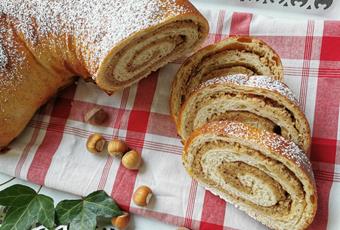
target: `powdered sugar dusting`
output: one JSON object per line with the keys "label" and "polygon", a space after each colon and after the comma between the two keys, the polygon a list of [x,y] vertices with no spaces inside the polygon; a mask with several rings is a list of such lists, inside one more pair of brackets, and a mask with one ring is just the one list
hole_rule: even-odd
{"label": "powdered sugar dusting", "polygon": [[[224,128],[224,132],[228,134],[229,135],[238,135],[236,136],[244,138],[248,137],[249,131],[249,127],[244,125],[241,123],[233,122],[229,122],[227,126]],[[225,121],[220,121],[221,125],[225,124]]]}
{"label": "powdered sugar dusting", "polygon": [[272,78],[265,76],[251,76],[245,85],[257,87],[267,89],[274,91],[275,91],[286,97],[296,104],[298,104],[298,103],[293,93],[289,88],[289,87],[280,81],[276,80],[273,80]]}
{"label": "powdered sugar dusting", "polygon": [[163,21],[168,17],[175,16],[188,10],[177,4],[175,0],[100,0],[96,1],[82,0],[8,0],[0,2],[0,15],[4,15],[9,19],[14,22],[17,30],[23,33],[25,40],[33,46],[48,36],[59,35],[75,36],[82,43],[77,44],[81,49],[84,55],[90,53],[90,64],[97,64],[110,50],[115,45],[137,31],[144,29],[157,24]]}
{"label": "powdered sugar dusting", "polygon": [[18,70],[20,70],[23,63],[24,63],[25,57],[22,50],[18,48],[18,44],[13,37],[14,33],[12,28],[8,25],[6,20],[0,20],[0,99],[1,103],[0,104],[1,110],[3,110],[2,103],[6,102],[7,100],[8,93],[2,93],[5,91],[10,89],[12,90],[16,90],[15,86],[20,83],[22,79],[22,75],[18,74]]}
{"label": "powdered sugar dusting", "polygon": [[272,79],[271,77],[265,76],[249,76],[242,74],[235,74],[237,75],[232,75],[221,77],[219,77],[208,80],[200,85],[199,88],[200,89],[210,85],[218,84],[229,83],[235,84],[241,86],[255,87],[269,90],[274,91],[279,93],[283,96],[287,98],[295,104],[298,105],[298,101],[296,99],[293,93],[289,88],[288,86],[281,82],[277,80]]}
{"label": "powdered sugar dusting", "polygon": [[240,138],[244,138],[249,140],[253,140],[257,142],[261,142],[265,146],[269,147],[273,151],[282,155],[294,162],[298,167],[303,167],[313,178],[313,173],[311,164],[308,158],[304,152],[297,145],[291,141],[287,140],[281,136],[264,130],[259,130],[259,132],[254,132],[250,130],[254,129],[248,126],[243,124],[244,123],[232,122],[221,121],[213,123],[218,130],[218,127],[224,127],[223,130],[225,134]]}
{"label": "powdered sugar dusting", "polygon": [[0,71],[4,69],[6,67],[8,60],[7,56],[2,44],[0,42]]}
{"label": "powdered sugar dusting", "polygon": [[260,135],[261,140],[265,145],[270,147],[273,150],[280,153],[285,156],[289,159],[293,161],[294,161],[297,166],[301,167],[303,166],[309,173],[313,174],[312,170],[311,169],[311,164],[308,158],[304,152],[294,143],[290,141],[287,140],[281,136],[271,133],[264,131],[262,131],[261,136]]}

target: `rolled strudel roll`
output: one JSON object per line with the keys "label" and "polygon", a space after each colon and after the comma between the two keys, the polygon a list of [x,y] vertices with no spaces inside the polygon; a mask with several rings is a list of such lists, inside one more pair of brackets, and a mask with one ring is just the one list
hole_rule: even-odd
{"label": "rolled strudel roll", "polygon": [[272,48],[262,41],[258,39],[247,37],[232,37],[215,44],[208,46],[200,50],[187,59],[178,71],[173,82],[171,96],[170,105],[171,113],[176,123],[177,121],[177,117],[181,106],[187,98],[189,93],[194,89],[202,82],[215,77],[241,73],[248,75],[263,75],[270,76],[274,79],[279,80],[283,80],[283,69],[280,58]]}
{"label": "rolled strudel roll", "polygon": [[222,120],[232,120],[242,122],[255,127],[279,134],[287,139],[292,141],[305,151],[308,152],[311,144],[310,130],[308,122],[304,114],[301,110],[291,90],[283,83],[266,76],[250,76],[240,74],[223,77],[219,77],[206,81],[194,90],[182,107],[178,117],[177,129],[181,137],[186,140],[193,130],[201,127],[208,122]]}
{"label": "rolled strudel roll", "polygon": [[57,1],[37,0],[5,0],[0,2],[0,148],[9,144],[14,138],[20,134],[37,109],[60,89],[73,82],[76,76],[80,76],[86,80],[94,82],[106,92],[111,93],[117,90],[131,85],[167,63],[180,57],[192,51],[201,44],[208,33],[208,24],[205,18],[186,0],[99,0],[95,1],[75,0],[61,0]]}
{"label": "rolled strudel roll", "polygon": [[207,124],[200,129],[194,131],[186,143],[183,154],[183,162],[186,169],[191,176],[214,194],[231,203],[252,217],[271,228],[276,229],[306,229],[311,223],[315,215],[317,206],[317,194],[310,162],[304,153],[297,145],[281,136],[237,122],[220,121]]}

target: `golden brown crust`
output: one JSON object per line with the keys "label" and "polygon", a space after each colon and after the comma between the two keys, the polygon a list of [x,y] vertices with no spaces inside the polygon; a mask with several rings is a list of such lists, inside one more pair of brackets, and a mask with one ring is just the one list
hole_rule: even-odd
{"label": "golden brown crust", "polygon": [[[205,18],[186,0],[146,0],[142,1],[124,0],[124,4],[120,1],[101,0],[96,1],[63,0],[50,2],[39,0],[17,1],[9,0],[0,2],[0,128],[0,148],[9,144],[11,140],[18,136],[39,107],[43,104],[60,89],[74,81],[74,76],[80,76],[88,81],[94,80],[104,91],[111,93],[116,90],[129,86],[169,62],[196,48],[207,37],[209,26]],[[112,78],[116,80],[117,75],[107,75],[111,69],[116,70],[135,59],[133,63],[137,69],[119,84],[105,80]],[[133,42],[151,34],[161,45],[148,48],[155,41],[149,41],[145,39],[141,42]],[[120,52],[125,48],[127,56]],[[155,62],[151,62],[147,57],[151,57]],[[138,13],[144,7],[143,14]],[[131,50],[133,58],[129,57]],[[123,67],[121,71],[125,77]],[[84,7],[79,7],[80,2]]]}
{"label": "golden brown crust", "polygon": [[[209,30],[209,25],[207,21],[191,3],[185,0],[177,1],[176,3],[184,7],[186,11],[175,17],[166,18],[160,23],[154,26],[151,26],[143,31],[139,32],[117,44],[108,54],[99,67],[95,81],[100,88],[107,92],[113,92],[120,89],[124,86],[125,87],[132,85],[141,79],[149,75],[151,72],[156,70],[167,63],[176,59],[183,55],[183,53],[191,52],[201,45],[208,34]],[[150,38],[155,37],[151,34],[160,34],[162,30],[173,27],[177,28],[182,21],[188,24],[186,28],[198,27],[194,29],[199,31],[199,37],[196,42],[189,47],[179,47],[179,50],[174,50],[172,55],[160,59],[154,66],[154,67],[138,74],[126,81],[109,80],[106,76],[112,74],[113,70],[107,68],[107,62],[112,62],[111,58],[117,54],[122,52],[130,45],[137,43],[139,39],[144,40],[146,36],[150,35]],[[139,65],[142,66],[153,60],[155,58],[151,58],[144,63]],[[186,34],[182,34],[179,36],[186,36]],[[186,40],[190,40],[190,38],[186,38]],[[175,38],[175,36],[170,36]]]}
{"label": "golden brown crust", "polygon": [[315,184],[315,182],[311,164],[305,153],[296,145],[292,142],[274,133],[256,129],[256,128],[249,126],[242,124],[244,123],[225,121],[215,121],[217,122],[212,122],[205,125],[200,129],[196,129],[186,142],[184,148],[184,152],[188,151],[189,147],[197,136],[211,133],[212,134],[225,136],[230,137],[238,138],[242,138],[259,143],[263,146],[270,149],[274,152],[281,155],[302,169],[310,179],[311,183]]}
{"label": "golden brown crust", "polygon": [[[209,93],[209,96],[213,96],[215,91],[221,94],[223,92],[238,95],[237,100],[241,100],[239,95],[243,95],[243,101],[250,99],[252,97],[259,96],[263,97],[263,103],[273,103],[277,106],[283,106],[285,111],[290,111],[290,116],[294,116],[292,122],[300,124],[298,126],[294,125],[294,130],[288,130],[287,128],[285,135],[290,136],[294,142],[298,144],[304,151],[308,152],[310,148],[311,142],[310,128],[307,119],[301,110],[295,97],[292,91],[283,83],[265,76],[248,76],[241,74],[233,75],[215,78],[207,81],[198,86],[188,98],[181,108],[176,126],[179,133],[184,140],[190,135],[190,130],[187,129],[196,117],[192,118],[189,117],[189,113],[196,113],[205,107],[213,105],[211,103],[217,100],[222,99],[215,95],[216,99],[212,100],[210,103],[206,102],[199,106],[198,103],[202,103],[208,96],[204,96]],[[265,109],[260,107],[256,109],[258,113],[269,113]],[[267,114],[263,116],[270,120],[275,119]],[[213,111],[206,114],[206,116],[218,111]],[[248,110],[242,109],[237,109],[241,112]],[[208,118],[205,123],[211,121]],[[284,126],[277,126],[284,129]],[[233,99],[229,99],[232,104]],[[298,133],[293,135],[293,131]],[[228,102],[219,102],[223,104]],[[280,118],[283,120],[284,116]],[[198,127],[194,126],[193,129]]]}
{"label": "golden brown crust", "polygon": [[[293,143],[276,134],[254,128],[237,122],[220,121],[218,122],[212,122],[205,125],[201,128],[194,131],[185,144],[183,154],[183,162],[189,174],[196,179],[215,194],[232,203],[239,206],[241,210],[245,211],[254,218],[257,219],[258,213],[248,210],[237,201],[240,199],[230,200],[231,197],[223,193],[216,187],[207,183],[199,176],[195,173],[191,162],[193,161],[191,153],[195,147],[201,149],[202,147],[197,146],[197,142],[206,136],[206,139],[213,143],[217,143],[217,140],[223,140],[222,142],[228,143],[234,142],[239,143],[242,148],[243,143],[247,143],[248,147],[252,146],[263,153],[269,150],[271,157],[284,164],[290,171],[295,173],[295,176],[299,179],[303,186],[304,192],[312,196],[304,198],[309,208],[305,211],[309,213],[299,213],[296,215],[305,215],[304,220],[306,222],[300,222],[295,225],[290,227],[289,229],[306,229],[312,222],[317,210],[317,195],[315,181],[311,165],[304,152]],[[273,223],[261,220],[261,222],[270,227],[283,229],[283,226],[278,227]],[[205,144],[203,141],[200,146]],[[288,180],[286,183],[290,183]]]}
{"label": "golden brown crust", "polygon": [[[274,79],[283,80],[283,69],[281,60],[278,54],[268,45],[264,41],[250,37],[243,37],[235,36],[237,37],[232,37],[215,44],[213,44],[203,48],[186,59],[178,71],[172,84],[172,89],[170,99],[170,112],[175,122],[177,123],[177,117],[181,106],[192,89],[191,82],[197,76],[192,73],[201,68],[201,62],[215,56],[217,56],[228,50],[238,50],[244,52],[253,52],[257,55],[263,58],[263,63],[261,65],[272,68],[271,72],[265,73],[261,72],[257,67],[251,66],[251,63],[245,63],[239,59],[240,63],[235,63],[231,64],[226,63],[220,68],[230,67],[239,65],[248,68],[252,75],[272,75]],[[197,86],[201,81],[199,78],[198,81]],[[268,58],[264,58],[267,54]],[[221,60],[221,58],[217,58],[217,60]]]}

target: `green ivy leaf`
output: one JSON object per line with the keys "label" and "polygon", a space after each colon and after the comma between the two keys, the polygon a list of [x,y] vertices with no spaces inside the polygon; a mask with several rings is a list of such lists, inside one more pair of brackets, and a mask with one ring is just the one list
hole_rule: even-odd
{"label": "green ivy leaf", "polygon": [[110,218],[114,216],[118,216],[123,214],[123,213],[112,199],[111,197],[107,195],[104,191],[97,191],[92,193],[86,197],[80,200],[66,200],[62,201],[57,205],[56,209],[56,213],[57,219],[59,224],[70,225],[70,230],[76,229],[79,230],[90,230],[95,229],[96,225],[96,220],[98,216],[106,218]]}
{"label": "green ivy leaf", "polygon": [[12,186],[5,189],[0,192],[0,205],[8,207],[19,207],[27,204],[36,194],[36,193],[32,188],[22,185],[19,184]]}
{"label": "green ivy leaf", "polygon": [[34,190],[26,186],[20,185],[14,185],[7,188],[0,192],[0,205],[5,206],[9,208],[6,214],[4,221],[1,226],[0,230],[19,230],[30,229],[30,227],[37,223],[39,223],[50,229],[54,227],[54,215],[55,215],[53,199],[47,196],[41,194],[37,194]]}

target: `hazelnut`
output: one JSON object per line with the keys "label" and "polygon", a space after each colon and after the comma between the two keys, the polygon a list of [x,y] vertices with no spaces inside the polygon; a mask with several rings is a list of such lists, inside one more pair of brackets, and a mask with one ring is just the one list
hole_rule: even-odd
{"label": "hazelnut", "polygon": [[85,122],[95,125],[99,125],[103,123],[107,119],[108,115],[107,114],[101,107],[97,106],[98,107],[95,107],[90,110],[85,114],[84,119]]}
{"label": "hazelnut", "polygon": [[117,229],[122,230],[126,229],[129,224],[130,218],[130,217],[129,213],[125,212],[122,213],[124,214],[116,217],[113,217],[111,220],[112,225],[117,228]]}
{"label": "hazelnut", "polygon": [[122,159],[122,163],[125,168],[132,170],[137,170],[139,167],[141,163],[141,155],[135,150],[131,150],[129,151],[123,155]]}
{"label": "hazelnut", "polygon": [[96,134],[91,134],[88,138],[86,146],[88,151],[95,154],[98,153],[102,152],[105,144],[105,140],[102,135],[95,133]]}
{"label": "hazelnut", "polygon": [[145,186],[141,186],[134,192],[133,196],[133,200],[136,205],[141,206],[143,207],[148,205],[149,202],[152,197],[152,191],[149,187]]}
{"label": "hazelnut", "polygon": [[129,150],[129,149],[125,142],[121,140],[116,139],[112,139],[108,144],[107,148],[109,155],[114,156],[121,156]]}

